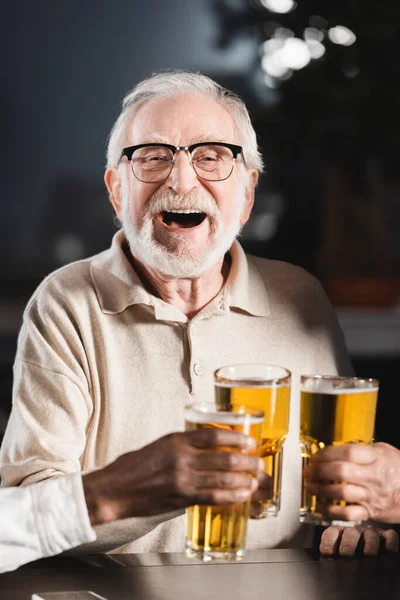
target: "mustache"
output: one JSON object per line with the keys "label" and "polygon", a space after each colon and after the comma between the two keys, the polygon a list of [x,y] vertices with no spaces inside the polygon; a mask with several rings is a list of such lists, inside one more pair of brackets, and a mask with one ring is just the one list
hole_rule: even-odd
{"label": "mustache", "polygon": [[180,195],[164,190],[157,190],[149,199],[145,207],[145,212],[147,216],[154,217],[158,214],[164,211],[169,212],[175,210],[196,210],[204,213],[211,217],[219,216],[219,211],[218,207],[211,197],[199,190],[192,190],[186,194]]}

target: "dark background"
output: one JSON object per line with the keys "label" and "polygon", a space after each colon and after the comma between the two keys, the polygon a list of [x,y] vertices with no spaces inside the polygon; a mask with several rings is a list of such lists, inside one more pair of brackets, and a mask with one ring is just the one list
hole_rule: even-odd
{"label": "dark background", "polygon": [[[302,1],[288,14],[271,13],[260,0],[147,0],[143,2],[116,0],[111,3],[98,0],[20,0],[14,3],[3,3],[0,24],[0,144],[2,186],[0,232],[1,285],[0,342],[0,440],[3,433],[11,403],[12,365],[23,308],[39,282],[54,268],[107,248],[115,228],[103,181],[107,136],[119,112],[123,96],[140,80],[163,68],[187,68],[203,72],[241,95],[249,107],[267,168],[259,186],[252,218],[243,232],[242,243],[249,252],[298,264],[320,278],[341,320],[357,375],[381,378],[381,389],[377,421],[377,437],[400,446],[396,414],[397,393],[396,376],[400,363],[400,245],[399,182],[400,128],[398,104],[400,10],[396,1]],[[267,77],[262,67],[263,43],[284,28],[300,39],[308,26],[323,32],[325,53],[284,81]],[[356,36],[356,42],[349,47],[330,42],[328,29],[337,25],[347,26]]]}

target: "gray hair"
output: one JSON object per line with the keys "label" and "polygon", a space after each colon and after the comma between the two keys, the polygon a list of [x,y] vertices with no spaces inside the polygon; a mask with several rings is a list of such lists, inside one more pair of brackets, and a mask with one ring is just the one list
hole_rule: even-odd
{"label": "gray hair", "polygon": [[226,108],[234,119],[238,128],[247,167],[256,169],[260,174],[263,169],[263,161],[257,145],[257,138],[247,109],[244,103],[238,95],[224,88],[205,75],[186,71],[172,71],[152,75],[151,77],[141,82],[126,95],[122,103],[122,110],[111,131],[108,139],[107,160],[107,167],[115,168],[119,161],[123,147],[128,126],[136,111],[145,103],[157,97],[171,97],[187,93],[200,94],[214,100]]}

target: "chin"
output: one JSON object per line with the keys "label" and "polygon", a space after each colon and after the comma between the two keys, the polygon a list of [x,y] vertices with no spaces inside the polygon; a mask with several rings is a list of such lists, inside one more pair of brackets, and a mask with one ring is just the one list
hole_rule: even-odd
{"label": "chin", "polygon": [[206,254],[202,253],[196,256],[184,255],[164,251],[159,254],[148,254],[142,257],[144,264],[161,273],[168,276],[180,279],[187,278],[196,278],[201,276],[209,269],[215,266],[222,257],[214,255],[210,257],[210,251]]}
{"label": "chin", "polygon": [[225,254],[230,248],[241,226],[237,223],[223,234],[214,234],[213,239],[199,249],[198,245],[185,238],[175,239],[173,244],[168,245],[161,243],[154,238],[154,232],[149,222],[137,231],[128,220],[124,225],[125,235],[128,241],[133,255],[145,266],[166,276],[179,279],[198,278],[221,262]]}

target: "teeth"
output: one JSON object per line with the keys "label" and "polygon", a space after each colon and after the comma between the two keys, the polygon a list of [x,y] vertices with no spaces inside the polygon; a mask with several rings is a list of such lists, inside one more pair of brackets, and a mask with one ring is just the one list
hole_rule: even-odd
{"label": "teeth", "polygon": [[180,214],[200,214],[203,212],[199,210],[193,210],[186,209],[182,210],[170,210],[165,212]]}

